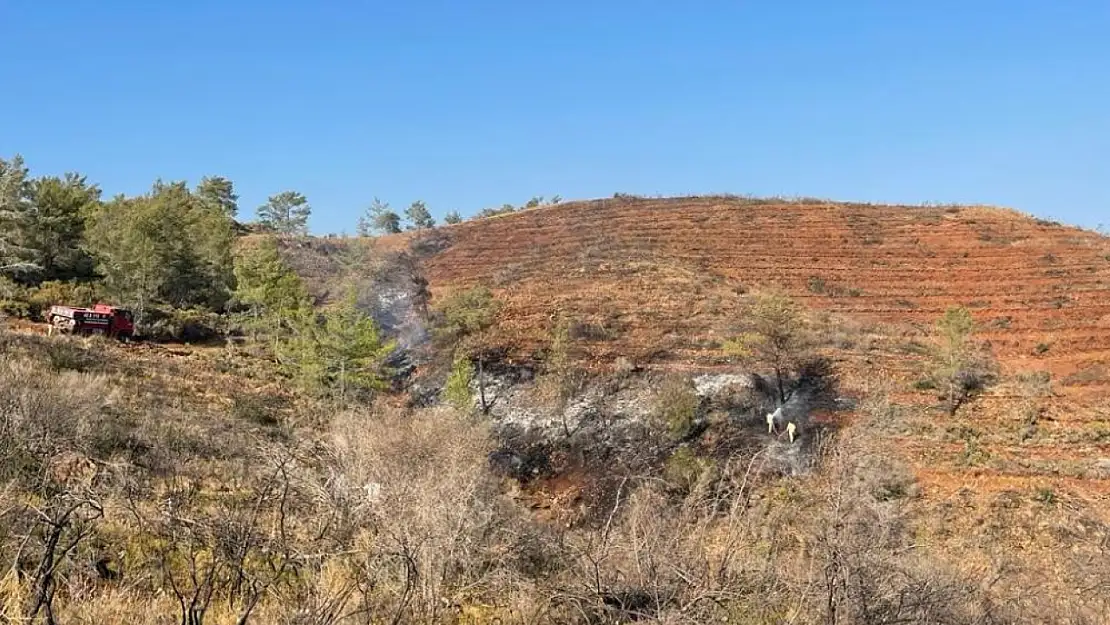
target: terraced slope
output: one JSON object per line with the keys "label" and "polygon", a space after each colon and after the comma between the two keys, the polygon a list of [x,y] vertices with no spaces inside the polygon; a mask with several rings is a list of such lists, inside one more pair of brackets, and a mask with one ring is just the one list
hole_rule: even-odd
{"label": "terraced slope", "polygon": [[[674,368],[722,366],[718,346],[742,314],[740,294],[760,285],[777,284],[811,307],[871,325],[872,346],[844,350],[840,365],[861,381],[885,373],[896,376],[907,401],[929,402],[928,395],[910,389],[920,358],[910,347],[927,339],[928,328],[947,307],[958,304],[970,307],[1000,362],[1006,380],[979,403],[970,434],[938,417],[899,440],[926,477],[939,471],[938,482],[954,488],[965,482],[949,480],[953,471],[1006,489],[1012,480],[1048,479],[1101,497],[1110,456],[1110,308],[1110,240],[1095,233],[1034,219],[1009,210],[981,207],[911,207],[820,203],[756,201],[738,198],[681,198],[656,200],[617,199],[559,205],[444,228],[442,249],[423,261],[434,295],[479,281],[493,286],[506,305],[496,339],[522,355],[545,346],[555,313],[564,311],[579,321],[580,346],[590,361],[603,367],[624,356],[641,365]],[[1054,385],[1051,397],[1030,400],[1013,380],[1021,372],[1050,371]],[[1018,405],[1038,401],[1043,411],[1032,434]]]}

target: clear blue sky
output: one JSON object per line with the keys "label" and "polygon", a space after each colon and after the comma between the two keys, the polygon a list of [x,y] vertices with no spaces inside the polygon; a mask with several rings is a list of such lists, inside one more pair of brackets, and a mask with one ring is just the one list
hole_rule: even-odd
{"label": "clear blue sky", "polygon": [[358,215],[375,195],[399,208],[418,198],[438,215],[558,194],[567,199],[608,196],[617,191],[650,195],[728,192],[899,202],[991,202],[1086,226],[1110,222],[1110,3],[1105,0],[757,1],[422,1],[366,2],[251,0],[50,2],[34,0],[0,0],[3,91],[0,101],[0,156],[22,153],[36,174],[81,170],[110,194],[143,192],[155,178],[195,180],[208,173],[234,179],[245,217],[270,194],[291,188],[306,194],[314,208],[313,231],[352,231]]}

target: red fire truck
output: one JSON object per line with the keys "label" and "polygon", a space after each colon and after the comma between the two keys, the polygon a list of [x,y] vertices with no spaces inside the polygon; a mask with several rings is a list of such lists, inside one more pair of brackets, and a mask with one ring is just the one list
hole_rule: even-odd
{"label": "red fire truck", "polygon": [[134,324],[131,311],[123,308],[101,304],[97,304],[91,308],[86,308],[63,306],[51,306],[47,316],[51,334],[55,331],[79,334],[99,334],[122,339],[129,339],[134,334]]}

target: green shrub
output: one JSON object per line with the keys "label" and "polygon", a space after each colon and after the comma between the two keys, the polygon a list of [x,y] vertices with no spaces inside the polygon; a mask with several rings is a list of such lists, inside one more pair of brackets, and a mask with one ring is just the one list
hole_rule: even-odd
{"label": "green shrub", "polygon": [[12,281],[0,275],[0,314],[9,316],[25,318],[31,316],[30,306],[27,298],[28,296],[27,289]]}
{"label": "green shrub", "polygon": [[82,307],[89,307],[101,301],[103,296],[100,287],[95,283],[71,281],[51,281],[43,283],[34,289],[30,289],[28,293],[28,301],[36,315],[40,315],[54,305],[62,305]]}
{"label": "green shrub", "polygon": [[1057,497],[1053,489],[1046,487],[1038,488],[1033,497],[1034,500],[1050,507],[1055,505],[1057,501]]}
{"label": "green shrub", "polygon": [[22,318],[27,318],[31,317],[31,307],[25,300],[17,299],[5,299],[0,299],[0,316],[6,316]]}
{"label": "green shrub", "polygon": [[914,389],[919,391],[934,390],[938,387],[936,383],[933,379],[924,378],[924,379],[917,380],[914,384]]}
{"label": "green shrub", "polygon": [[443,398],[445,402],[462,411],[469,411],[473,406],[473,394],[470,387],[474,377],[474,368],[470,360],[464,357],[459,357],[455,360],[443,391]]}
{"label": "green shrub", "polygon": [[671,437],[676,440],[681,440],[692,432],[697,423],[700,401],[690,380],[676,376],[664,381],[657,394],[657,416]]}
{"label": "green shrub", "polygon": [[681,446],[668,457],[665,463],[663,476],[666,482],[683,493],[688,493],[692,490],[705,471],[710,467],[712,459],[699,457],[689,446]]}
{"label": "green shrub", "polygon": [[810,292],[817,294],[822,294],[826,292],[827,285],[824,279],[818,276],[810,276],[807,283],[807,287]]}
{"label": "green shrub", "polygon": [[215,312],[199,309],[170,309],[148,309],[145,322],[139,332],[145,337],[155,340],[169,340],[187,342],[205,341],[221,336],[223,327],[223,318]]}

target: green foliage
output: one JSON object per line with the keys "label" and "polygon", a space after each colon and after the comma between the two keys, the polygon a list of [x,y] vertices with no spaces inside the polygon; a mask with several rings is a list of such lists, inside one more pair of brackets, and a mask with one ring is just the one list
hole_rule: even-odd
{"label": "green foliage", "polygon": [[683,445],[674,451],[665,461],[663,476],[667,483],[682,493],[688,493],[692,491],[702,476],[707,470],[711,468],[713,463],[711,459],[699,457],[689,446]]}
{"label": "green foliage", "polygon": [[1052,507],[1056,505],[1058,501],[1058,497],[1053,489],[1048,487],[1037,488],[1032,499],[1048,507]]}
{"label": "green foliage", "polygon": [[142,323],[144,312],[149,305],[157,303],[183,308],[198,307],[219,311],[229,299],[232,280],[231,246],[234,236],[231,219],[224,211],[192,194],[182,181],[167,184],[158,181],[148,194],[132,198],[118,197],[99,207],[89,220],[86,236],[89,247],[94,253],[108,293],[118,301],[133,308],[138,322]]}
{"label": "green foliage", "polygon": [[0,274],[22,279],[37,273],[40,269],[34,262],[34,253],[27,245],[29,221],[32,206],[29,197],[30,182],[28,178],[28,171],[21,156],[17,155],[10,160],[0,159]]}
{"label": "green foliage", "polygon": [[195,191],[196,195],[211,206],[219,210],[229,217],[236,216],[238,209],[238,196],[234,191],[234,186],[231,180],[218,176],[202,178]]}
{"label": "green foliage", "polygon": [[409,220],[410,224],[409,229],[414,229],[416,230],[434,228],[435,224],[435,220],[431,215],[423,201],[418,200],[413,202],[405,211],[405,217]]}
{"label": "green foliage", "polygon": [[462,357],[476,357],[478,366],[477,377],[480,407],[483,413],[488,413],[492,405],[487,401],[484,374],[484,358],[477,342],[482,333],[494,322],[499,308],[499,304],[487,287],[477,286],[470,289],[456,293],[445,299],[436,309],[433,320],[433,337],[444,348],[450,351],[456,359]]}
{"label": "green foliage", "polygon": [[62,281],[49,281],[27,291],[26,300],[30,306],[32,314],[37,316],[48,310],[51,305],[67,305],[88,307],[105,299],[103,290],[99,284],[94,282]]}
{"label": "green foliage", "polygon": [[499,309],[499,304],[489,289],[483,286],[476,286],[470,289],[458,292],[448,297],[436,308],[437,316],[437,323],[434,331],[436,336],[440,341],[453,346],[458,346],[487,329],[493,322]]}
{"label": "green foliage", "polygon": [[516,208],[510,204],[504,204],[500,207],[496,207],[486,208],[479,211],[476,216],[478,218],[483,218],[496,216],[515,212]]}
{"label": "green foliage", "polygon": [[380,234],[395,234],[401,232],[401,218],[397,213],[391,210],[388,203],[384,203],[375,197],[373,201],[359,221],[357,231],[360,236],[370,236],[376,232]]}
{"label": "green foliage", "polygon": [[307,235],[308,231],[307,224],[311,211],[311,207],[303,194],[293,191],[285,191],[270,197],[265,205],[258,207],[257,212],[258,221],[279,234],[286,235]]}
{"label": "green foliage", "polygon": [[681,440],[692,432],[697,423],[700,401],[690,380],[677,376],[672,376],[665,380],[658,390],[656,401],[656,411],[658,419],[665,427],[669,435],[675,440]]}
{"label": "green foliage", "polygon": [[950,414],[955,414],[959,407],[993,380],[993,363],[972,339],[976,326],[970,311],[963,307],[949,308],[936,325],[937,343],[933,376],[939,388],[944,388]]}
{"label": "green foliage", "polygon": [[724,343],[725,353],[770,369],[774,372],[780,404],[786,401],[786,378],[807,358],[809,347],[809,336],[801,312],[795,303],[786,294],[770,291],[757,296],[749,308],[745,317],[752,329]]}
{"label": "green foliage", "polygon": [[30,213],[27,225],[26,245],[34,251],[34,261],[41,271],[40,278],[46,280],[63,280],[77,278],[89,278],[93,275],[94,261],[83,247],[86,219],[99,207],[100,191],[95,185],[90,185],[85,177],[74,173],[69,173],[62,177],[44,177],[32,181],[29,192],[33,209]]}
{"label": "green foliage", "polygon": [[343,399],[362,396],[385,387],[384,361],[397,345],[392,341],[384,341],[373,319],[357,308],[353,297],[349,297],[340,305],[317,314],[309,308],[299,311],[293,321],[290,334],[277,338],[275,349],[279,360],[286,369],[302,386],[311,391],[334,394]]}
{"label": "green foliage", "polygon": [[467,357],[458,356],[454,361],[443,391],[443,398],[445,402],[460,410],[467,411],[473,407],[473,395],[471,388],[475,373],[473,365]]}
{"label": "green foliage", "polygon": [[226,317],[209,310],[190,308],[152,308],[147,311],[147,321],[144,328],[144,336],[155,339],[168,339],[187,343],[214,339],[220,335],[226,326]]}
{"label": "green foliage", "polygon": [[585,380],[584,373],[574,366],[570,353],[572,345],[571,324],[567,318],[561,316],[553,329],[551,341],[545,364],[545,380],[549,393],[557,405],[561,407],[581,390]]}
{"label": "green foliage", "polygon": [[462,218],[458,211],[453,210],[445,215],[444,220],[445,223],[451,225],[457,224],[462,222]]}
{"label": "green foliage", "polygon": [[235,299],[240,303],[250,307],[254,318],[266,317],[270,321],[295,317],[300,310],[310,307],[307,291],[301,279],[286,264],[281,257],[276,240],[272,237],[267,237],[254,244],[241,246],[234,257],[234,273],[236,281]]}

